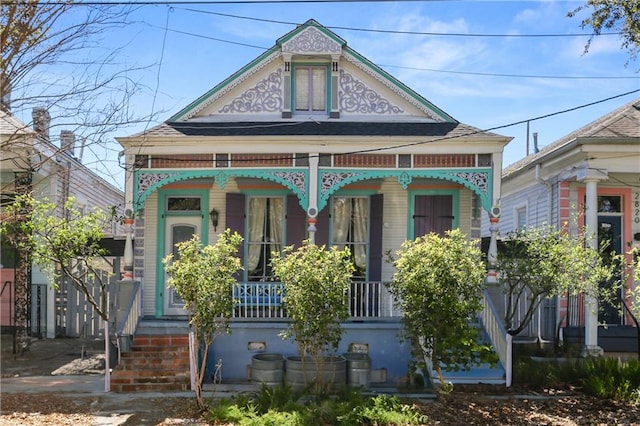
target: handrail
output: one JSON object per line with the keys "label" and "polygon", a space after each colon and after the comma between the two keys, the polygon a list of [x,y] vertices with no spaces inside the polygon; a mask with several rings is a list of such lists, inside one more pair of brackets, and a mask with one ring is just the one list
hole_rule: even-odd
{"label": "handrail", "polygon": [[506,330],[505,326],[499,318],[495,307],[486,289],[483,295],[483,308],[481,320],[483,325],[500,360],[505,370],[505,385],[510,388],[512,381],[512,336]]}
{"label": "handrail", "polygon": [[[122,349],[121,346],[120,337],[127,336],[134,336],[140,316],[140,300],[141,294],[140,289],[141,285],[138,281],[132,283],[131,292],[126,300],[127,304],[120,304],[117,298],[116,313],[114,320],[114,334],[116,338],[116,343],[118,351],[118,360],[119,362]],[[124,282],[120,281],[118,289],[118,296],[122,296],[124,294],[123,289]]]}

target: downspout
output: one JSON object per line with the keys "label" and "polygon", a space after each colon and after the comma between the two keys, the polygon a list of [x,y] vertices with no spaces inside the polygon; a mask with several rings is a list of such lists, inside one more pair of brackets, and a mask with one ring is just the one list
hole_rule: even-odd
{"label": "downspout", "polygon": [[[535,178],[536,182],[545,186],[547,195],[547,218],[546,223],[551,225],[552,213],[552,204],[553,200],[552,193],[552,186],[550,182],[541,178],[541,164],[537,163],[535,167]],[[543,341],[541,334],[541,327],[542,323],[541,316],[541,303],[537,309],[537,339],[539,343],[542,343]],[[560,318],[559,305],[557,303],[556,310],[556,325]],[[537,133],[534,133],[534,146],[537,153]]]}

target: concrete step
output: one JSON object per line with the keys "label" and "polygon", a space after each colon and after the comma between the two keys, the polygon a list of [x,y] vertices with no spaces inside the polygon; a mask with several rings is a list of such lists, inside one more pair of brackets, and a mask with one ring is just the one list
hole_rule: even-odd
{"label": "concrete step", "polygon": [[136,335],[179,335],[188,336],[189,330],[188,320],[186,319],[171,320],[153,319],[147,319],[143,318],[139,323],[136,330]]}

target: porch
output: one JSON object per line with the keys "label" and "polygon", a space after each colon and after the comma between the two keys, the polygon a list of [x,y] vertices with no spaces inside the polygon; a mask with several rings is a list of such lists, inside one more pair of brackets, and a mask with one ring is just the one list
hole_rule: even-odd
{"label": "porch", "polygon": [[[282,299],[284,295],[284,287],[282,283],[276,282],[238,282],[234,288],[234,298],[238,301],[233,313],[234,321],[247,321],[256,320],[263,321],[278,320],[282,321],[288,318],[282,303]],[[350,322],[359,322],[383,320],[397,322],[401,319],[401,312],[394,306],[393,299],[387,288],[387,282],[375,281],[355,281],[350,284],[347,295]]]}
{"label": "porch", "polygon": [[[233,314],[230,334],[219,336],[209,351],[206,381],[213,381],[214,374],[224,383],[250,382],[252,357],[259,353],[280,353],[285,358],[299,354],[295,342],[282,339],[281,332],[290,325],[282,302],[284,288],[280,282],[241,282],[234,286],[234,295],[238,302]],[[387,288],[387,282],[353,282],[350,286],[347,295],[349,302],[349,319],[343,323],[343,336],[336,353],[365,352],[370,356],[371,386],[405,387],[409,382],[408,365],[412,358],[410,342],[402,338],[402,313],[394,307],[393,299]],[[128,306],[129,312],[120,311],[114,329],[123,352],[131,350],[131,342],[141,338],[148,341],[171,341],[186,337],[189,331],[186,317],[145,317],[140,314],[140,286],[137,282],[132,286],[122,286],[133,298]],[[495,308],[486,293],[483,312],[478,315],[477,326],[483,329],[484,338],[492,342],[501,362],[497,367],[483,365],[470,370],[446,373],[445,379],[454,383],[477,383],[510,384],[510,341],[496,314]],[[156,373],[164,378],[167,374],[166,368]],[[424,376],[434,377],[430,371],[423,371]],[[149,383],[150,373],[146,372],[145,383]],[[147,360],[156,355],[146,355]],[[128,370],[137,370],[129,365]]]}

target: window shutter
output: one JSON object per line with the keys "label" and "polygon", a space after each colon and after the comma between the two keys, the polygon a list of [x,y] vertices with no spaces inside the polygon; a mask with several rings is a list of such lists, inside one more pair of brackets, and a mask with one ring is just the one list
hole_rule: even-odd
{"label": "window shutter", "polygon": [[[226,193],[226,227],[230,229],[233,232],[238,232],[245,239],[245,197],[243,194],[233,193]],[[240,245],[238,255],[243,266],[244,264],[244,244]],[[242,281],[244,271],[239,271],[236,275],[237,281]]]}
{"label": "window shutter", "polygon": [[324,209],[319,212],[316,218],[317,220],[316,226],[317,230],[315,237],[316,245],[320,246],[324,245],[327,246],[329,241],[329,234],[330,220],[329,222],[330,214],[329,215],[330,208],[328,204]]}
{"label": "window shutter", "polygon": [[382,248],[383,226],[383,194],[375,194],[370,197],[370,226],[369,267],[369,272],[368,281],[381,281],[382,277]]}
{"label": "window shutter", "polygon": [[286,230],[287,245],[294,245],[297,247],[301,246],[301,242],[306,238],[306,212],[299,206],[298,198],[294,195],[287,195]]}

